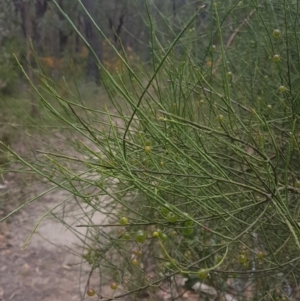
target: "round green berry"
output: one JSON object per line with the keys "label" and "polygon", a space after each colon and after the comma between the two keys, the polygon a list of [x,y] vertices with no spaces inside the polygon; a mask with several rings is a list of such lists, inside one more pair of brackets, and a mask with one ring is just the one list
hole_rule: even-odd
{"label": "round green berry", "polygon": [[135,257],[134,260],[133,258],[131,262],[132,264],[132,265],[136,266],[140,263],[139,262]]}
{"label": "round green berry", "polygon": [[160,206],[160,209],[163,215],[166,216],[168,216],[166,215],[170,212],[170,208],[169,204],[165,203],[161,208]]}
{"label": "round green berry", "polygon": [[182,229],[182,231],[183,235],[188,236],[192,235],[194,231],[193,227],[186,227]]}
{"label": "round green berry", "polygon": [[132,252],[135,256],[141,256],[142,255],[142,251],[136,248],[134,248]]}
{"label": "round green berry", "polygon": [[207,279],[209,275],[209,271],[206,269],[200,269],[197,274],[200,279],[203,280]]}
{"label": "round green berry", "polygon": [[155,238],[159,237],[159,232],[155,231],[152,233],[152,237],[156,237]]}
{"label": "round green berry", "polygon": [[260,251],[259,250],[256,254],[259,259],[263,259],[264,255],[264,252]]}
{"label": "round green berry", "polygon": [[167,221],[171,223],[175,223],[178,219],[178,216],[172,212],[168,212],[166,216]]}
{"label": "round green berry", "polygon": [[286,91],[286,87],[282,85],[282,87],[281,85],[278,89],[280,93],[284,93]]}
{"label": "round green berry", "polygon": [[118,287],[117,283],[113,282],[110,284],[110,288],[113,290],[116,290]]}
{"label": "round green berry", "polygon": [[220,114],[216,116],[216,120],[221,123],[224,119],[224,116],[221,114]]}
{"label": "round green berry", "polygon": [[239,254],[238,259],[238,260],[241,264],[245,264],[248,260],[247,256],[244,254]]}
{"label": "round green berry", "polygon": [[174,267],[174,264],[171,262],[166,262],[165,265],[166,268],[170,270]]}
{"label": "round green berry", "polygon": [[128,224],[128,218],[126,217],[122,217],[119,222],[120,224],[120,225],[124,226]]}
{"label": "round green berry", "polygon": [[169,238],[168,237],[165,233],[161,232],[160,234],[159,232],[159,238],[161,241],[165,241]]}
{"label": "round green berry", "polygon": [[122,236],[123,239],[128,240],[131,238],[131,234],[129,232],[125,232]]}
{"label": "round green berry", "polygon": [[227,71],[227,76],[230,80],[233,76],[233,73],[230,71],[228,73]]}
{"label": "round green berry", "polygon": [[145,148],[144,149],[146,153],[150,153],[151,151],[151,147],[149,146],[145,146]]}
{"label": "round green berry", "polygon": [[134,237],[136,242],[140,243],[144,243],[146,239],[146,234],[143,230],[139,230],[135,233]]}
{"label": "round green berry", "polygon": [[171,233],[172,237],[177,237],[178,234],[174,229]]}
{"label": "round green berry", "polygon": [[184,255],[187,259],[191,259],[192,258],[192,254],[190,250],[186,250],[188,251],[185,251]]}
{"label": "round green berry", "polygon": [[88,289],[87,292],[86,292],[89,297],[91,297],[95,295],[96,293],[94,289]]}
{"label": "round green berry", "polygon": [[233,272],[231,275],[232,278],[237,278],[237,276],[238,276],[236,272]]}
{"label": "round green berry", "polygon": [[273,33],[273,37],[278,38],[281,36],[281,33],[279,29],[274,29],[272,35]]}

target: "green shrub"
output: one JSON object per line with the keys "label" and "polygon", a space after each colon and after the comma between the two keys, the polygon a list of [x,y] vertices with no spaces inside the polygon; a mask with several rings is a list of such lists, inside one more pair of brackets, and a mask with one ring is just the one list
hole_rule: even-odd
{"label": "green shrub", "polygon": [[[142,78],[127,63],[125,54],[118,53],[126,67],[116,79],[101,66],[101,77],[113,104],[113,109],[100,111],[98,107],[90,107],[78,103],[71,97],[62,97],[43,80],[43,84],[69,115],[66,119],[50,106],[46,98],[41,95],[41,101],[50,112],[66,122],[78,136],[79,142],[74,144],[78,157],[50,154],[47,169],[34,169],[55,185],[69,192],[82,209],[81,226],[87,228],[83,258],[92,266],[91,277],[99,271],[103,283],[111,283],[112,295],[117,287],[123,289],[114,293],[114,299],[133,295],[141,291],[156,292],[163,289],[179,275],[187,278],[186,288],[199,281],[211,285],[222,295],[232,287],[237,300],[274,300],[278,298],[289,298],[299,282],[299,227],[298,223],[300,183],[299,166],[299,23],[299,5],[297,1],[229,1],[196,8],[189,2],[181,9],[194,13],[180,30],[174,27],[171,16],[163,16],[166,35],[162,34],[150,12],[156,9],[150,2],[144,7],[147,11],[153,58],[152,65],[145,67]],[[102,225],[95,225],[90,218],[97,212],[105,214],[106,218]],[[95,292],[100,294],[100,288],[94,288]]]}

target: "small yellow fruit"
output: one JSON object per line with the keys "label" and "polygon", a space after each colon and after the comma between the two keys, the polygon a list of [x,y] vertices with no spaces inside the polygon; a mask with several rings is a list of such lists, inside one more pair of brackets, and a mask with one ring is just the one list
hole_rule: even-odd
{"label": "small yellow fruit", "polygon": [[133,252],[133,254],[137,256],[141,256],[142,254],[142,252],[138,249],[134,249]]}
{"label": "small yellow fruit", "polygon": [[222,122],[224,120],[224,116],[220,114],[216,116],[216,120],[219,122]]}
{"label": "small yellow fruit", "polygon": [[177,237],[178,234],[174,229],[171,233],[172,237]]}
{"label": "small yellow fruit", "polygon": [[168,237],[165,233],[161,232],[159,235],[159,239],[164,242],[165,241],[169,238]]}
{"label": "small yellow fruit", "polygon": [[166,216],[167,221],[171,223],[175,223],[178,219],[178,216],[172,212],[168,212]]}
{"label": "small yellow fruit", "polygon": [[159,232],[155,231],[152,233],[152,236],[156,238],[159,237]]}
{"label": "small yellow fruit", "polygon": [[87,295],[91,297],[95,295],[96,293],[94,289],[88,289],[86,293],[87,293]]}
{"label": "small yellow fruit", "polygon": [[113,282],[110,284],[110,288],[113,290],[116,290],[118,287],[117,283]]}
{"label": "small yellow fruit", "polygon": [[128,218],[126,217],[122,217],[119,222],[121,222],[119,223],[123,226],[128,224]]}
{"label": "small yellow fruit", "polygon": [[274,29],[272,35],[273,33],[273,37],[278,38],[281,36],[281,33],[279,29]]}
{"label": "small yellow fruit", "polygon": [[146,233],[142,230],[138,230],[135,234],[134,236],[135,240],[138,243],[142,243],[140,244],[144,243],[147,237]]}
{"label": "small yellow fruit", "polygon": [[188,251],[185,251],[184,255],[187,259],[191,259],[192,258],[192,254],[190,250],[186,250]]}
{"label": "small yellow fruit", "polygon": [[257,254],[256,254],[259,259],[263,259],[264,255],[264,254],[262,251],[258,251]]}
{"label": "small yellow fruit", "polygon": [[207,279],[209,275],[209,274],[208,270],[204,269],[200,269],[197,274],[200,279],[203,280]]}
{"label": "small yellow fruit", "polygon": [[279,62],[280,60],[281,59],[279,54],[275,54],[273,57],[273,61],[275,62]]}
{"label": "small yellow fruit", "polygon": [[228,73],[227,71],[227,76],[230,80],[233,76],[233,73],[230,71]]}
{"label": "small yellow fruit", "polygon": [[175,266],[174,265],[172,262],[166,262],[164,265],[166,268],[170,270],[171,269]]}
{"label": "small yellow fruit", "polygon": [[145,149],[144,149],[146,153],[150,153],[151,151],[151,147],[149,146],[145,146]]}
{"label": "small yellow fruit", "polygon": [[132,261],[132,265],[136,266],[140,263],[139,262],[135,257],[134,259],[132,259],[131,263]]}
{"label": "small yellow fruit", "polygon": [[243,254],[239,254],[238,259],[238,260],[241,264],[245,264],[248,260],[247,256]]}
{"label": "small yellow fruit", "polygon": [[128,240],[132,237],[131,236],[129,232],[125,232],[122,236],[122,239],[127,240]]}
{"label": "small yellow fruit", "polygon": [[286,91],[286,87],[282,85],[282,87],[281,85],[278,89],[280,93],[284,93]]}

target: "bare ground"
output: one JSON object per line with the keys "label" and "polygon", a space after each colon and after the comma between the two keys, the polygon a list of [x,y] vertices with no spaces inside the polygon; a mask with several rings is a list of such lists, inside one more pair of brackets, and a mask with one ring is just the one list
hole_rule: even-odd
{"label": "bare ground", "polygon": [[[89,278],[90,267],[82,262],[81,240],[71,231],[64,227],[60,221],[50,216],[46,217],[35,232],[26,248],[21,250],[22,246],[32,231],[37,221],[51,208],[63,201],[67,195],[63,190],[56,190],[23,208],[14,215],[0,224],[0,301],[39,301],[98,300],[99,296],[87,297],[86,292],[87,282]],[[38,187],[31,187],[31,179],[24,183],[18,174],[8,173],[0,181],[0,220],[18,206],[32,197],[39,194],[49,187],[45,184],[40,183]],[[26,143],[27,136],[22,137],[17,133],[18,138],[14,140],[12,149],[19,154],[27,154],[29,150],[47,149],[51,144],[62,148],[67,138],[57,130],[52,137],[34,136],[28,135],[32,143]],[[74,228],[77,223],[76,212],[72,211],[63,217],[63,221]],[[101,287],[101,294],[105,297],[110,297],[112,293],[108,285],[104,283]],[[90,280],[90,284],[97,291],[99,287],[99,278],[93,276]],[[94,223],[100,223],[107,217],[98,212],[93,218]],[[75,230],[84,234],[85,228],[78,228]],[[56,212],[63,212],[60,207]],[[24,193],[23,189],[30,190]],[[73,152],[69,148],[67,152]],[[36,156],[40,154],[34,151]],[[21,197],[25,194],[24,200]]]}
{"label": "bare ground", "polygon": [[[80,255],[82,251],[80,247],[82,243],[73,231],[66,229],[58,219],[47,216],[42,222],[24,250],[20,250],[36,223],[43,214],[68,197],[64,191],[56,190],[25,207],[12,217],[0,223],[0,301],[65,301],[100,300],[99,296],[87,297],[86,288],[90,270],[89,266],[82,263]],[[0,183],[0,197],[3,190],[7,190],[7,200],[0,202],[0,219],[16,207],[22,203],[21,197],[22,183],[16,174],[7,174],[4,183]],[[62,218],[67,225],[72,225],[73,229],[77,223],[76,212],[71,212]],[[102,297],[112,297],[112,291],[105,282],[100,288]],[[170,295],[162,290],[152,298],[156,300],[170,301]],[[197,300],[200,296],[187,292],[179,299],[184,300]],[[37,195],[46,189],[46,185],[42,185],[31,190],[31,196]],[[107,216],[99,213],[93,217],[93,221],[97,224],[101,223]],[[93,288],[99,288],[99,279],[92,277],[90,283]],[[27,153],[20,140],[16,148],[21,153]],[[153,301],[151,296],[139,300]],[[85,228],[79,228],[84,237]],[[27,194],[25,200],[30,199]],[[50,143],[56,144],[57,140]],[[62,212],[60,207],[57,212]],[[36,145],[33,149],[39,149]],[[74,254],[77,250],[79,255]]]}
{"label": "bare ground", "polygon": [[[34,202],[22,210],[13,218],[0,224],[0,301],[32,301],[36,300],[47,301],[84,300],[86,295],[84,293],[88,276],[88,266],[85,271],[79,269],[80,258],[70,252],[69,248],[76,250],[78,239],[72,232],[67,230],[58,222],[53,219],[46,219],[42,223],[26,248],[21,251],[20,248],[23,244],[33,228],[35,223],[45,210],[41,202]],[[42,201],[51,207],[64,197],[61,192],[56,192]],[[91,300],[97,300],[97,298],[88,298]],[[1,214],[4,215],[3,209]]]}

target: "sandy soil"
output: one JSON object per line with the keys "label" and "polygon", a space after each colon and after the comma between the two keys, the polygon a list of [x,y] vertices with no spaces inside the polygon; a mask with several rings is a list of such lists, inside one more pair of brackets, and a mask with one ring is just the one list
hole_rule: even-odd
{"label": "sandy soil", "polygon": [[[83,264],[81,256],[76,255],[74,251],[82,252],[80,247],[82,243],[72,230],[67,229],[60,221],[48,215],[42,222],[24,250],[20,250],[38,220],[48,210],[63,201],[67,196],[66,191],[58,190],[46,195],[25,207],[12,217],[0,223],[0,301],[64,301],[101,300],[98,296],[90,297],[86,296],[86,287],[89,276],[90,268],[87,264]],[[22,183],[16,174],[8,174],[0,184],[0,219],[23,202],[31,198],[27,194],[23,201],[22,197],[24,193]],[[76,211],[65,211],[63,219],[65,223],[73,228],[78,224],[77,220]],[[32,197],[47,189],[46,184],[40,183],[38,187],[31,187],[30,193]],[[112,297],[112,291],[107,283],[101,286],[101,294],[105,297]],[[159,294],[155,295],[153,299],[169,301],[170,295],[162,290]],[[95,224],[99,224],[107,217],[103,214],[98,213],[92,217]],[[91,286],[97,290],[99,286],[99,279],[93,276],[90,281]],[[26,153],[25,147],[20,140],[16,148],[21,153]],[[192,299],[191,294],[185,295],[181,300],[191,300],[199,297],[197,293]],[[76,228],[84,237],[86,228]],[[149,297],[138,300],[153,300]],[[6,195],[3,201],[1,198],[2,195]],[[36,146],[32,149],[41,149]],[[62,212],[60,207],[57,212]],[[53,139],[52,143],[57,143]]]}
{"label": "sandy soil", "polygon": [[[27,247],[21,251],[20,248],[32,230],[36,222],[42,214],[46,212],[45,204],[51,208],[65,198],[65,193],[60,190],[45,197],[40,201],[32,203],[19,212],[12,218],[4,222],[0,223],[0,301],[56,301],[79,300],[97,300],[97,297],[87,297],[84,293],[88,277],[89,267],[87,266],[83,267],[79,265],[80,261],[80,257],[71,253],[70,249],[80,251],[78,245],[80,244],[79,239],[56,220],[52,218],[46,218],[38,228]],[[65,221],[70,224],[75,224],[72,215],[65,217]],[[100,223],[103,216],[99,215],[94,217]],[[9,209],[0,211],[1,218]],[[6,182],[6,189],[9,189],[10,182]]]}
{"label": "sandy soil", "polygon": [[[58,190],[47,195],[25,207],[12,217],[0,223],[0,301],[57,301],[80,300],[99,300],[98,296],[86,297],[86,287],[89,276],[90,268],[87,264],[83,265],[81,256],[75,255],[73,251],[77,251],[80,255],[82,243],[76,235],[55,218],[48,216],[43,220],[27,246],[24,250],[20,250],[39,218],[50,208],[54,207],[66,198],[66,192]],[[9,173],[4,175],[4,179],[0,178],[0,219],[31,197],[38,195],[48,187],[41,183],[35,187],[31,187],[31,179],[26,180],[26,186],[18,174]],[[26,142],[27,136],[17,138],[11,148],[20,155],[27,154],[29,150],[48,150],[51,145],[64,147],[63,143],[68,143],[63,133],[54,130],[52,135],[43,140],[43,137],[35,136],[30,145]],[[76,211],[69,211],[63,218],[64,222],[74,228],[77,223]],[[93,217],[94,222],[100,224],[106,216],[97,212]],[[101,286],[101,294],[105,296],[111,296],[111,289],[107,286]],[[99,280],[94,277],[89,282],[96,290],[99,286]],[[84,235],[87,228],[75,228]],[[74,150],[66,147],[64,154],[68,151],[73,155]],[[42,155],[36,151],[37,156]],[[62,212],[60,207],[57,212]],[[23,200],[21,195],[25,195]],[[31,190],[29,192],[23,190]]]}

